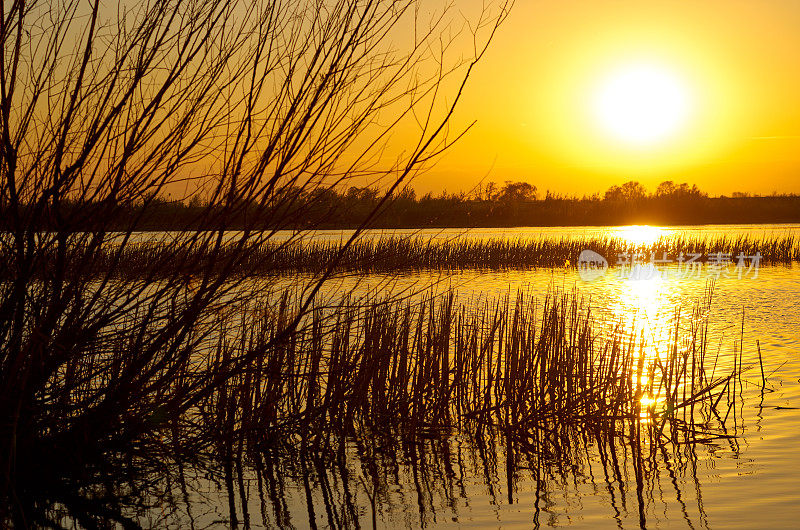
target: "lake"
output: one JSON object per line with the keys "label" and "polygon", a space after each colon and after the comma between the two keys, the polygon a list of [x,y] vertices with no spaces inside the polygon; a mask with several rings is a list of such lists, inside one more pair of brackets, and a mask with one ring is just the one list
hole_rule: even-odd
{"label": "lake", "polygon": [[[609,268],[589,279],[575,262],[562,267],[515,270],[405,271],[395,274],[342,275],[331,280],[319,295],[322,300],[335,300],[348,291],[354,295],[403,296],[413,301],[424,295],[454,290],[458,301],[470,307],[521,291],[541,299],[562,292],[578,297],[593,314],[601,336],[634,330],[654,353],[667,346],[675,328],[690,332],[695,304],[710,297],[708,347],[720,355],[720,366],[740,343],[744,373],[732,408],[725,417],[726,437],[694,443],[644,448],[585,432],[555,453],[534,453],[513,448],[500,432],[478,437],[459,432],[436,433],[410,443],[387,432],[348,441],[344,455],[331,459],[300,451],[270,451],[262,463],[242,472],[242,480],[234,492],[199,472],[165,518],[148,519],[159,524],[203,526],[234,520],[249,527],[315,528],[320,527],[479,527],[483,528],[584,527],[797,528],[800,515],[799,463],[795,457],[800,435],[800,263],[777,266],[759,263],[753,256],[730,256],[689,269],[679,256],[642,257],[635,267],[620,256],[605,256]],[[800,225],[685,226],[681,227],[595,227],[396,231],[371,231],[363,237],[378,238],[405,236],[437,239],[622,238],[636,244],[652,243],[660,237],[800,237]],[[347,231],[319,231],[313,238],[335,242],[349,235]],[[297,274],[283,280],[286,287],[305,278]],[[647,459],[632,458],[645,451]]]}

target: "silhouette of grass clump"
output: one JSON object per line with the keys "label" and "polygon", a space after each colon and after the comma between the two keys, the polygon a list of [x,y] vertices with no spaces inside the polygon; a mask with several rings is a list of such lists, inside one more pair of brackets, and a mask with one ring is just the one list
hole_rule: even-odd
{"label": "silhouette of grass clump", "polygon": [[[432,240],[420,238],[397,238],[361,239],[349,244],[327,241],[312,241],[284,243],[270,242],[244,253],[237,247],[210,248],[197,246],[174,247],[155,243],[129,244],[120,252],[111,247],[99,255],[93,250],[92,260],[82,260],[80,247],[71,249],[71,260],[77,263],[87,262],[89,266],[79,269],[81,273],[110,274],[125,278],[135,278],[145,273],[157,276],[175,274],[174,264],[179,263],[191,274],[193,267],[199,270],[213,269],[218,264],[218,273],[235,276],[238,271],[266,274],[301,272],[317,273],[336,263],[335,269],[341,271],[378,272],[409,270],[509,269],[575,266],[582,250],[589,249],[601,254],[613,265],[621,254],[636,254],[644,261],[663,258],[664,253],[675,262],[682,253],[686,260],[693,254],[700,255],[698,262],[705,262],[722,252],[733,265],[742,255],[750,264],[753,256],[759,255],[761,264],[786,264],[800,261],[800,247],[792,236],[757,238],[742,236],[696,237],[677,236],[662,238],[651,244],[633,244],[622,238],[606,237],[581,238],[491,239],[482,240],[461,238],[452,240]],[[13,260],[0,266],[0,277],[7,276]],[[40,262],[40,274],[46,274],[48,259]]]}

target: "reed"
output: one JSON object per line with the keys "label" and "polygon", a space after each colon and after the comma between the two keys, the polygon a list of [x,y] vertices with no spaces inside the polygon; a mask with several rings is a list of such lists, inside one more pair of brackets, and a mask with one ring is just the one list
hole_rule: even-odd
{"label": "reed", "polygon": [[[685,329],[678,320],[667,343],[651,348],[642,337],[619,326],[610,333],[603,333],[586,305],[573,293],[552,293],[540,301],[524,293],[475,304],[458,302],[454,291],[439,297],[428,296],[417,302],[375,298],[357,300],[347,297],[332,305],[316,308],[292,338],[252,362],[198,407],[229,453],[232,439],[237,439],[239,449],[298,441],[304,446],[323,447],[339,438],[377,430],[412,438],[457,430],[477,435],[489,429],[502,431],[520,444],[554,451],[563,429],[597,432],[623,438],[646,436],[657,447],[666,443],[693,443],[727,436],[722,407],[733,405],[729,393],[741,368],[741,347],[733,353],[734,359],[708,355],[705,344],[707,307],[699,303]],[[220,342],[214,363],[241,355],[270,341],[292,310],[285,298],[276,312],[263,312],[264,318],[236,340]]]}
{"label": "reed", "polygon": [[[110,247],[104,252],[92,256],[91,265],[80,273],[111,274],[125,278],[138,277],[144,272],[166,275],[173,273],[171,263],[194,263],[198,270],[213,269],[215,262],[220,264],[220,273],[236,275],[238,271],[260,274],[303,272],[317,273],[335,262],[339,271],[379,272],[409,270],[505,269],[576,266],[579,255],[585,249],[594,251],[605,257],[613,267],[621,254],[636,254],[646,263],[650,258],[661,259],[665,253],[675,263],[682,253],[687,261],[693,253],[700,256],[697,261],[704,262],[721,253],[734,267],[742,255],[750,262],[752,256],[759,255],[761,264],[787,264],[800,261],[800,247],[794,237],[790,235],[758,238],[745,236],[692,237],[684,236],[663,237],[651,244],[633,244],[621,238],[605,237],[582,238],[476,239],[459,238],[450,240],[425,239],[421,237],[361,239],[347,246],[339,242],[312,240],[287,243],[265,243],[245,254],[233,247],[223,250],[188,246],[175,247],[152,242],[128,244],[121,253]],[[0,265],[0,278],[6,277],[12,266],[11,262]],[[73,248],[71,259],[81,263],[81,248]],[[48,259],[42,259],[40,274],[48,274]]]}
{"label": "reed", "polygon": [[[730,355],[706,350],[708,299],[698,304],[691,318],[677,322],[669,338],[656,348],[620,323],[610,330],[593,318],[591,310],[575,293],[552,292],[541,300],[524,292],[499,298],[460,300],[454,290],[407,299],[348,296],[304,310],[301,300],[285,293],[223,305],[211,321],[198,320],[182,344],[191,350],[177,361],[161,356],[131,356],[129,351],[142,345],[123,328],[108,331],[119,338],[73,358],[48,385],[46,414],[37,415],[36,436],[18,449],[15,489],[26,513],[38,513],[34,504],[47,491],[43,506],[75,503],[74,484],[90,483],[83,491],[106,491],[106,484],[96,482],[101,471],[116,477],[121,467],[135,470],[143,483],[174,465],[218,468],[228,493],[231,515],[237,512],[235,500],[245,498],[244,470],[255,468],[264,481],[275,481],[270,462],[295,454],[315,454],[340,463],[347,444],[383,439],[383,447],[403,442],[410,448],[426,440],[445,440],[453,433],[474,440],[503,440],[512,459],[530,455],[555,467],[581,458],[589,439],[609,446],[636,447],[636,471],[659,458],[657,453],[735,436],[743,347],[737,346]],[[44,490],[48,473],[69,477],[67,486]],[[80,435],[99,422],[109,431],[101,440]],[[143,317],[168,324],[173,315],[154,313]],[[101,468],[96,455],[117,459]],[[130,494],[131,484],[119,485],[120,497]],[[280,500],[280,491],[271,491],[270,496]]]}

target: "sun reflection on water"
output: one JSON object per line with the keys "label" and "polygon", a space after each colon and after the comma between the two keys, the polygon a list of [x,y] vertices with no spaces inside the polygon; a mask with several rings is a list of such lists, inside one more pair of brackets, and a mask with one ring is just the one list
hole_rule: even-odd
{"label": "sun reflection on water", "polygon": [[611,230],[609,235],[622,239],[631,244],[636,246],[651,245],[657,242],[660,237],[666,233],[664,228],[646,225],[631,225],[629,226],[618,227]]}
{"label": "sun reflection on water", "polygon": [[[631,278],[619,278],[615,280],[618,284],[607,306],[610,312],[609,324],[613,326],[611,331],[622,344],[632,348],[636,359],[643,355],[641,373],[637,372],[637,366],[632,366],[632,371],[628,376],[638,393],[641,406],[641,421],[650,422],[652,415],[664,404],[664,397],[659,380],[660,374],[652,372],[653,363],[659,360],[666,361],[671,352],[670,344],[674,341],[674,329],[677,321],[681,318],[680,307],[680,297],[676,297],[678,286],[674,281],[659,275],[653,275],[649,277]],[[647,237],[657,237],[653,231],[646,236],[644,232],[636,236],[638,241],[643,241]]]}
{"label": "sun reflection on water", "polygon": [[668,338],[669,331],[675,309],[669,295],[671,288],[669,280],[657,275],[643,279],[620,279],[621,283],[618,298],[610,305],[616,321],[623,324],[623,332],[627,337],[632,332],[639,336],[644,335],[644,340],[651,344],[657,344]]}

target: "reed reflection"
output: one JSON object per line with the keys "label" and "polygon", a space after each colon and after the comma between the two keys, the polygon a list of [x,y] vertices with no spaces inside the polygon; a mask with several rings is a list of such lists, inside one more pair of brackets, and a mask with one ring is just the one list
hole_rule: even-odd
{"label": "reed reflection", "polygon": [[[480,438],[454,434],[405,444],[401,439],[383,434],[361,437],[342,448],[305,448],[292,453],[270,453],[257,456],[258,467],[246,469],[227,493],[234,499],[228,522],[242,521],[249,510],[251,526],[256,514],[264,526],[280,528],[427,527],[480,523],[484,515],[475,509],[486,502],[494,506],[495,522],[514,527],[566,525],[581,507],[596,511],[586,522],[614,519],[620,527],[638,524],[643,528],[658,521],[683,519],[690,528],[710,527],[703,504],[702,485],[696,464],[706,450],[694,444],[650,446],[634,429],[627,438],[566,429],[553,438],[540,440],[548,444],[558,441],[557,456],[554,448],[521,443],[497,431],[486,432]],[[257,484],[258,488],[244,488],[235,483]]]}

